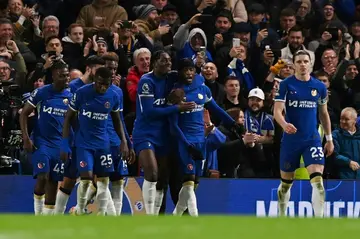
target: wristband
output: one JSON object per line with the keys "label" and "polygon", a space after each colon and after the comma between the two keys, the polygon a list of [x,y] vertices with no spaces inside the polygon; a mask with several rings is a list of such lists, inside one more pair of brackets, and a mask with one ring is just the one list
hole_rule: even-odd
{"label": "wristband", "polygon": [[62,138],[62,139],[61,143],[60,148],[62,152],[71,153],[71,151],[69,143],[69,138]]}
{"label": "wristband", "polygon": [[326,137],[326,141],[332,141],[333,139],[331,134],[329,135],[324,136]]}

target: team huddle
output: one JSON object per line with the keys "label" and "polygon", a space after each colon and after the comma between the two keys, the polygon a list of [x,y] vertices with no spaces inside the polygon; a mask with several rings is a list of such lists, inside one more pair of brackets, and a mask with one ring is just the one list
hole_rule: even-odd
{"label": "team huddle", "polygon": [[[88,58],[85,77],[73,80],[69,84],[69,70],[67,65],[60,63],[53,64],[52,71],[53,83],[35,90],[24,107],[20,117],[20,122],[23,134],[24,148],[31,153],[33,172],[36,183],[34,190],[34,210],[36,215],[64,214],[68,200],[78,178],[80,179],[77,191],[77,204],[70,212],[76,215],[86,214],[87,205],[94,199],[98,207],[98,215],[121,215],[124,187],[124,176],[128,175],[127,164],[132,164],[137,158],[144,171],[144,181],[142,190],[146,213],[150,215],[158,215],[161,207],[168,176],[167,167],[169,153],[176,152],[179,159],[183,175],[179,199],[172,214],[181,216],[187,209],[190,216],[198,216],[197,204],[195,191],[203,169],[203,163],[206,158],[206,137],[204,126],[204,109],[219,118],[228,129],[234,132],[241,132],[240,127],[225,111],[216,104],[202,76],[196,73],[195,65],[191,59],[180,59],[177,71],[171,71],[171,58],[165,51],[157,51],[151,58],[152,71],[142,76],[138,85],[136,107],[136,117],[131,141],[125,126],[123,115],[123,94],[120,88],[112,84],[112,72],[107,68],[104,60],[99,57]],[[313,186],[312,199],[315,216],[322,217],[325,197],[322,175],[324,164],[324,154],[328,155],[332,153],[334,148],[331,136],[330,120],[327,110],[327,92],[325,86],[318,80],[310,76],[310,57],[307,52],[299,51],[294,55],[295,75],[282,81],[275,100],[274,119],[284,130],[280,159],[281,183],[278,189],[278,209],[280,215],[285,215],[295,171],[298,167],[302,155]],[[36,108],[38,116],[36,126],[29,136],[27,121],[28,117]],[[318,117],[324,129],[327,141],[323,152],[322,141],[317,131]],[[61,182],[59,190],[57,182]]]}

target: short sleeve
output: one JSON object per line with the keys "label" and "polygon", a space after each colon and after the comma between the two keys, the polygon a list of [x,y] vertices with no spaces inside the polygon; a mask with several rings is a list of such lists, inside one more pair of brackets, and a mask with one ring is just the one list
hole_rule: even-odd
{"label": "short sleeve", "polygon": [[154,88],[152,83],[148,79],[144,78],[140,80],[138,87],[138,95],[140,96],[144,96],[153,97],[154,95]]}
{"label": "short sleeve", "polygon": [[124,96],[123,98],[123,93],[121,89],[119,91],[119,96],[118,94],[119,98],[119,110],[122,111],[123,111],[123,100]]}
{"label": "short sleeve", "polygon": [[277,91],[275,95],[275,101],[285,102],[287,93],[287,86],[286,81],[281,81],[279,85],[279,89]]}
{"label": "short sleeve", "polygon": [[210,89],[206,86],[204,86],[205,90],[205,103],[207,103],[211,101],[212,99],[212,95]]}
{"label": "short sleeve", "polygon": [[323,105],[327,103],[328,99],[328,95],[327,90],[325,86],[326,85],[321,85],[320,92],[319,91],[320,95],[319,102],[318,101],[319,105]]}
{"label": "short sleeve", "polygon": [[80,101],[79,96],[80,96],[78,92],[74,93],[70,102],[69,107],[70,109],[74,111],[78,111],[80,107],[79,108],[80,104]]}
{"label": "short sleeve", "polygon": [[31,106],[35,108],[40,102],[41,104],[42,98],[42,91],[39,89],[35,89],[31,94],[28,100],[28,102]]}
{"label": "short sleeve", "polygon": [[113,105],[112,110],[112,112],[117,112],[123,109],[120,107],[120,95],[115,93],[114,91],[115,94],[114,95],[114,101],[112,105]]}

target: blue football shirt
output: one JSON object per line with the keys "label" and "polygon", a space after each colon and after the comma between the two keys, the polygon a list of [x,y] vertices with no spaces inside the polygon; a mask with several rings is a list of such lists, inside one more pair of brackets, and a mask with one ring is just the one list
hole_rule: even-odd
{"label": "blue football shirt", "polygon": [[[169,130],[169,126],[167,120],[167,116],[178,111],[177,106],[168,106],[166,103],[166,98],[172,86],[174,81],[170,75],[161,79],[156,77],[152,71],[142,76],[138,84],[136,104],[136,118],[133,131],[133,139],[134,143],[145,141],[143,140],[149,141],[156,145],[161,146],[166,143]],[[171,85],[170,89],[169,85]]]}
{"label": "blue football shirt", "polygon": [[59,147],[62,139],[62,132],[65,115],[68,108],[69,103],[71,99],[72,95],[69,89],[66,89],[60,92],[54,90],[53,85],[49,84],[42,87],[33,91],[28,101],[29,104],[37,108],[38,118],[36,122],[36,127],[34,128],[33,135],[34,144],[38,146],[40,145],[44,145],[55,148]]}
{"label": "blue football shirt", "polygon": [[276,94],[275,101],[280,101],[285,103],[285,110],[286,114],[285,119],[287,122],[292,124],[297,128],[297,132],[294,134],[288,134],[284,133],[283,140],[305,141],[308,140],[320,139],[317,127],[318,123],[317,116],[318,105],[322,105],[327,103],[327,90],[324,84],[313,76],[309,81],[299,81],[295,76],[291,76],[282,81]]}
{"label": "blue football shirt", "polygon": [[113,90],[109,88],[104,94],[98,94],[95,90],[95,85],[93,83],[84,86],[77,90],[72,99],[69,106],[71,110],[78,112],[79,127],[75,135],[75,145],[76,147],[92,149],[102,149],[110,147],[109,140],[109,136],[107,131],[109,114],[113,111],[116,112],[120,110],[119,99],[119,95]]}

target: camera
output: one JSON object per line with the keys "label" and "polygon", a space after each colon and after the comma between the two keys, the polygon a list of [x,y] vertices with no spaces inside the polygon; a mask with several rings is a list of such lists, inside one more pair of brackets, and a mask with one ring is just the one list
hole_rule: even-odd
{"label": "camera", "polygon": [[12,163],[13,162],[17,161],[18,155],[22,146],[22,133],[20,128],[19,119],[19,111],[23,106],[21,90],[19,86],[12,81],[0,81],[0,167],[11,167]]}

